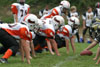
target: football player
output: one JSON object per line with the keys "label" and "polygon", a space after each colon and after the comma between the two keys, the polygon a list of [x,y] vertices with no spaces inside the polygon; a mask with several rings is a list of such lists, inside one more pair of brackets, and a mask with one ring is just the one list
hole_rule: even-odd
{"label": "football player", "polygon": [[[99,47],[98,47],[96,55],[93,59],[94,60],[95,60],[99,57],[100,53],[100,22],[97,22],[93,23],[91,28],[92,30],[92,35],[94,39],[94,41],[85,49],[82,51],[89,50],[95,46],[99,43]],[[100,63],[100,59],[99,58],[96,64],[99,64]]]}
{"label": "football player", "polygon": [[25,0],[16,0],[19,2],[17,3],[13,3],[11,6],[12,13],[14,14],[14,21],[17,22],[21,23],[26,15],[29,13],[30,7],[28,4],[25,4]]}
{"label": "football player", "polygon": [[[87,13],[86,11],[82,16],[83,22],[83,43],[85,39],[85,35],[88,28],[89,30],[89,35],[91,35],[90,31],[90,27],[92,22],[92,20],[94,16],[94,14],[91,7],[88,7]],[[90,36],[90,38],[92,42],[92,38]]]}
{"label": "football player", "polygon": [[49,12],[49,8],[47,4],[46,7],[43,9],[39,11],[39,16],[42,17],[43,15],[48,13]]}
{"label": "football player", "polygon": [[34,23],[35,25],[38,21],[37,17],[35,15],[31,14],[30,14],[25,18],[27,19],[23,22],[27,24],[25,24],[21,23],[23,24],[19,23],[9,24],[0,24],[0,33],[1,31],[0,36],[1,37],[0,40],[1,44],[3,45],[0,49],[0,54],[3,53],[5,53],[3,57],[1,58],[0,59],[0,63],[7,63],[8,58],[14,53],[16,53],[19,48],[19,44],[16,40],[16,39],[20,39],[21,43],[21,47],[22,46],[25,53],[28,64],[30,64],[30,54],[28,46],[29,44],[28,45],[27,41],[31,41],[35,36],[35,34],[29,31],[30,29],[30,25],[32,30],[33,27],[34,29]]}
{"label": "football player", "polygon": [[74,16],[78,18],[79,18],[79,12],[78,14],[76,6],[71,6],[70,11],[68,14],[67,19],[70,19],[70,17]]}
{"label": "football player", "polygon": [[70,19],[71,20],[67,22],[71,23],[69,25],[65,25],[61,27],[60,28],[57,33],[57,34],[60,38],[64,38],[65,39],[65,43],[67,51],[67,54],[69,54],[69,39],[71,41],[71,45],[74,53],[75,53],[75,49],[74,38],[75,30],[79,27],[80,23],[79,24],[79,19],[75,17],[71,17]]}
{"label": "football player", "polygon": [[42,18],[41,16],[41,19],[52,18],[53,16],[58,15],[63,16],[61,15],[66,14],[67,10],[70,8],[70,3],[67,1],[61,1],[60,5],[52,9],[47,13],[49,14],[45,14]]}
{"label": "football player", "polygon": [[[55,49],[54,50],[59,57],[60,55],[60,54],[58,50],[56,41],[55,40],[55,33],[58,28],[62,25],[64,25],[64,18],[58,15],[55,16],[51,19],[49,18],[45,20],[39,20],[39,24],[41,24],[41,27],[38,33],[36,33],[40,36],[46,37],[44,39],[46,40],[48,48],[51,54],[54,55],[54,51],[53,53],[51,46]],[[44,41],[43,40],[41,37],[42,40],[40,41]]]}
{"label": "football player", "polygon": [[[67,19],[70,20],[70,17],[74,16],[75,17],[79,18],[79,12],[78,14],[76,6],[72,6],[69,13],[68,14]],[[76,34],[78,42],[80,42],[79,31],[79,30],[78,28],[76,32],[78,32]]]}
{"label": "football player", "polygon": [[100,16],[100,2],[97,2],[95,5],[96,8],[94,12],[95,17],[96,17]]}

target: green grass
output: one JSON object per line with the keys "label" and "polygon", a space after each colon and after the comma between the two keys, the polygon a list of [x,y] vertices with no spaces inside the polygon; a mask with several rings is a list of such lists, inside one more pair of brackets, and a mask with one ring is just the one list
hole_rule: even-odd
{"label": "green grass", "polygon": [[[91,56],[81,56],[79,55],[81,51],[89,45],[89,44],[84,43],[86,44],[80,43],[76,43],[75,47],[76,45],[76,52],[74,55],[72,50],[70,46],[70,52],[68,56],[66,53],[66,49],[64,48],[60,48],[59,50],[61,54],[61,56],[55,56],[57,55],[52,56],[49,52],[45,52],[38,54],[37,53],[37,57],[32,59],[31,62],[31,63],[29,66],[26,62],[22,63],[24,62],[21,62],[20,56],[14,57],[9,58],[9,63],[7,64],[0,64],[0,67],[99,67],[100,65],[100,64],[98,65],[94,64],[97,62],[92,60],[95,55],[96,51],[96,50],[98,46],[97,46],[90,51],[93,51],[94,54]],[[2,56],[1,54],[0,56]]]}

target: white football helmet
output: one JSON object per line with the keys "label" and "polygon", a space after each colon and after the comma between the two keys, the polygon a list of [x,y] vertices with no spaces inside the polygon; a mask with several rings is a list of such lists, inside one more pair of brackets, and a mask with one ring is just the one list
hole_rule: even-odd
{"label": "white football helmet", "polygon": [[38,23],[40,28],[42,28],[44,24],[44,22],[40,19],[38,19]]}
{"label": "white football helmet", "polygon": [[72,17],[68,20],[68,24],[73,27],[77,26],[77,28],[80,24],[79,19],[78,18],[73,16],[74,17]]}
{"label": "white football helmet", "polygon": [[60,4],[63,8],[69,9],[70,7],[70,3],[68,1],[64,0],[65,1],[61,1]]}
{"label": "white football helmet", "polygon": [[52,18],[52,22],[54,26],[55,30],[56,30],[61,26],[65,25],[65,21],[63,17],[58,15],[57,15]]}
{"label": "white football helmet", "polygon": [[29,14],[24,17],[24,22],[28,27],[30,30],[34,31],[34,29],[38,27],[39,23],[38,25],[38,19],[36,15],[32,14]]}

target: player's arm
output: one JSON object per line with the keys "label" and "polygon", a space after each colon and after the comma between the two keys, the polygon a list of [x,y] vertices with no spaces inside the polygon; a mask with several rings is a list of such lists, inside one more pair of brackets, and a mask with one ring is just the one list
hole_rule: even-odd
{"label": "player's arm", "polygon": [[21,40],[21,46],[22,46],[26,56],[27,62],[29,65],[30,63],[30,53],[28,45],[29,45],[26,40],[22,39]]}
{"label": "player's arm", "polygon": [[89,50],[95,46],[96,46],[98,42],[94,40],[86,49],[83,50]]}
{"label": "player's arm", "polygon": [[[54,51],[55,51],[57,56],[60,56],[60,54],[58,50],[57,44],[54,38],[55,32],[50,29],[48,29],[44,31],[48,31],[46,33],[47,35],[47,39],[48,37],[49,41],[47,41],[49,48],[51,48],[50,44],[51,45],[52,45],[54,49]],[[52,50],[51,52],[54,54]],[[50,49],[50,50],[51,50],[52,49]]]}
{"label": "player's arm", "polygon": [[67,39],[65,39],[66,49],[67,54],[69,54],[69,40]]}
{"label": "player's arm", "polygon": [[75,53],[75,46],[74,37],[73,35],[70,39],[71,43],[71,46],[73,50],[73,53]]}
{"label": "player's arm", "polygon": [[32,36],[29,31],[27,27],[22,27],[24,28],[21,28],[19,33],[20,33],[21,42],[21,46],[22,46],[25,53],[26,59],[27,59],[27,63],[30,64],[30,46],[29,42],[31,41],[32,37]]}
{"label": "player's arm", "polygon": [[83,21],[83,29],[87,28],[86,27],[86,23],[84,19]]}
{"label": "player's arm", "polygon": [[59,15],[58,11],[55,9],[53,9],[51,14],[45,17],[46,18],[51,18],[52,16]]}
{"label": "player's arm", "polygon": [[30,43],[32,54],[32,56],[36,57],[35,51],[34,48],[33,40],[31,40]]}
{"label": "player's arm", "polygon": [[57,56],[60,56],[60,53],[59,53],[56,41],[53,39],[49,39],[55,51]]}
{"label": "player's arm", "polygon": [[24,50],[22,45],[21,44],[21,39],[20,42],[20,49],[21,55],[21,59],[24,63]]}
{"label": "player's arm", "polygon": [[96,63],[97,64],[99,64],[100,62],[100,56]]}
{"label": "player's arm", "polygon": [[83,21],[83,29],[87,28],[86,27],[86,13],[84,13],[82,17]]}
{"label": "player's arm", "polygon": [[14,17],[16,24],[18,21],[18,17],[15,13],[14,15]]}
{"label": "player's arm", "polygon": [[52,49],[51,44],[49,39],[46,39],[47,45],[49,50],[52,55],[54,55],[54,53]]}
{"label": "player's arm", "polygon": [[95,60],[99,57],[100,53],[100,47],[97,48],[96,56],[92,59]]}
{"label": "player's arm", "polygon": [[18,18],[17,13],[18,15],[18,10],[16,4],[12,4],[11,7],[12,12],[14,15],[14,21],[17,22],[18,22]]}

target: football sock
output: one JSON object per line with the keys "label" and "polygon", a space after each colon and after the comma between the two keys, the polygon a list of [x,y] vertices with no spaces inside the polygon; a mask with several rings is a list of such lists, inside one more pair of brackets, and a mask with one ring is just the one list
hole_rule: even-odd
{"label": "football sock", "polygon": [[13,53],[11,49],[8,49],[5,53],[3,57],[2,58],[8,59],[12,54]]}

